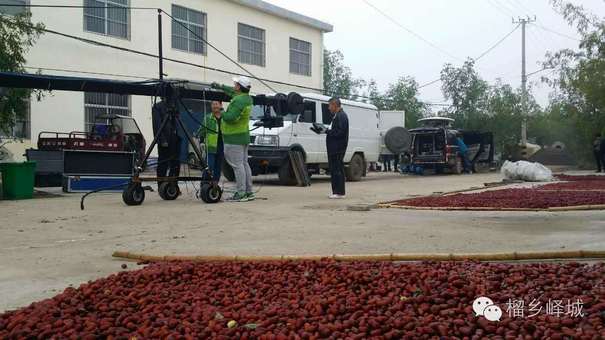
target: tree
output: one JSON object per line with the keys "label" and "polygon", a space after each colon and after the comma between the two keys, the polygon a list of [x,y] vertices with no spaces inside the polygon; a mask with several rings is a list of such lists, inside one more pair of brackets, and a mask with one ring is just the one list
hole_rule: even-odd
{"label": "tree", "polygon": [[504,84],[501,80],[497,80],[494,84],[490,84],[481,78],[475,69],[473,60],[467,60],[459,69],[450,64],[446,64],[441,74],[443,95],[446,99],[452,101],[452,106],[443,113],[455,119],[455,126],[462,129],[493,132],[496,151],[502,153],[504,158],[515,155],[521,138],[521,123],[526,117],[531,122],[529,131],[530,135],[541,128],[540,122],[545,118],[533,95],[528,91],[525,111],[523,107],[523,94],[521,89],[516,89],[508,84]]}
{"label": "tree", "polygon": [[[27,11],[23,14],[12,16],[8,16],[0,14],[0,71],[7,72],[25,72],[24,66],[26,62],[25,56],[30,47],[32,47],[42,32],[44,26],[40,23],[33,25],[31,22],[31,14]],[[0,97],[0,133],[5,134],[10,134],[16,122],[24,117],[27,109],[27,104],[25,100],[29,98],[32,92],[30,89],[7,89],[4,94]]]}
{"label": "tree", "polygon": [[482,117],[486,114],[489,86],[487,82],[482,79],[474,68],[474,61],[470,58],[460,67],[456,67],[450,64],[446,64],[441,72],[442,90],[445,99],[451,101],[452,105],[447,111],[448,115],[456,121],[456,125],[463,128],[472,129],[479,129],[482,125]]}
{"label": "tree", "polygon": [[560,122],[564,118],[566,124],[573,128],[573,132],[566,135],[575,137],[569,139],[567,145],[575,156],[581,161],[587,161],[592,157],[590,145],[595,132],[605,132],[605,81],[605,21],[587,11],[582,7],[560,0],[551,1],[556,10],[560,12],[570,25],[575,26],[581,37],[578,50],[565,49],[552,53],[548,53],[545,67],[553,68],[557,71],[552,78],[544,78],[543,80],[558,90],[556,95],[551,98],[549,118]]}
{"label": "tree", "polygon": [[336,96],[347,99],[350,99],[354,97],[365,83],[363,80],[354,78],[351,69],[344,64],[344,56],[342,52],[338,50],[332,51],[324,50],[323,80],[324,88],[324,94],[331,96]]}
{"label": "tree", "polygon": [[533,137],[540,126],[537,124],[543,116],[542,111],[529,89],[526,99],[526,109],[523,108],[523,93],[521,89],[516,89],[509,85],[497,80],[494,84],[489,86],[485,116],[481,121],[482,129],[493,133],[496,150],[502,153],[504,158],[507,158],[515,155],[518,148],[521,137],[521,127],[523,119],[527,118],[529,123],[528,134]]}
{"label": "tree", "polygon": [[427,105],[418,99],[418,84],[413,77],[401,77],[394,84],[390,84],[384,96],[381,97],[381,104],[384,110],[401,110],[405,111],[405,126],[408,128],[413,128],[418,126],[418,120],[424,117],[427,112]]}

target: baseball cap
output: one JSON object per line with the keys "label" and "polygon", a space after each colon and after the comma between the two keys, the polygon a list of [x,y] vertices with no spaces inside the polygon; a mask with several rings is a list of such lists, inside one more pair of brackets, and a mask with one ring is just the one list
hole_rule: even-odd
{"label": "baseball cap", "polygon": [[251,81],[248,77],[242,76],[238,77],[234,77],[233,80],[233,81],[241,85],[242,87],[249,88],[251,87]]}

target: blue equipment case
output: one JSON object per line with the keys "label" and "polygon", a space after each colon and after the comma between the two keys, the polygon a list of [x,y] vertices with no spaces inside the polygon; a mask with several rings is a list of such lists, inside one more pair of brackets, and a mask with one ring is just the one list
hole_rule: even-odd
{"label": "blue equipment case", "polygon": [[123,177],[79,176],[65,176],[64,178],[65,182],[64,191],[70,193],[84,193],[104,188],[115,187],[112,189],[102,191],[106,192],[122,192],[125,186],[127,186],[131,178],[129,177]]}

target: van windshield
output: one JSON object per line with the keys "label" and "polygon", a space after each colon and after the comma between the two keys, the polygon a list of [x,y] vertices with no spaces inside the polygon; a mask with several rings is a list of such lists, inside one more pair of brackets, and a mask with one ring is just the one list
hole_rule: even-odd
{"label": "van windshield", "polygon": [[[252,110],[250,119],[253,120],[260,120],[264,115],[265,106],[261,105],[254,105]],[[293,121],[296,119],[297,115],[291,114],[287,114],[289,115],[284,116],[284,121]],[[276,115],[274,110],[271,106],[270,108],[270,112],[272,116]]]}

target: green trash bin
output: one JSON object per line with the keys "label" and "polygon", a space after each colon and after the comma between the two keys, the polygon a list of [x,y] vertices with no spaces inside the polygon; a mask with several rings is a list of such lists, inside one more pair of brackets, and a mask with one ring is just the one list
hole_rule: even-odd
{"label": "green trash bin", "polygon": [[22,163],[0,163],[0,171],[2,174],[2,189],[3,199],[14,200],[25,199],[29,199],[33,198],[36,162],[24,162]]}

